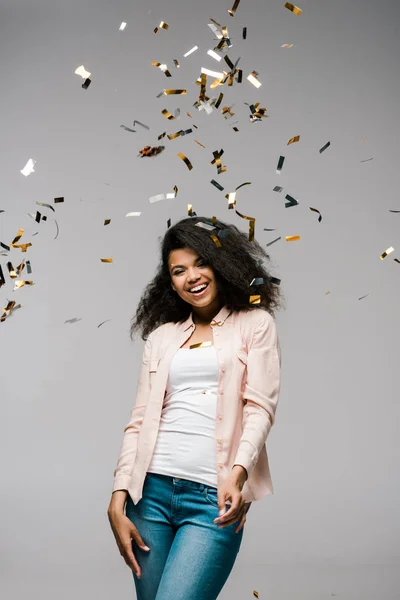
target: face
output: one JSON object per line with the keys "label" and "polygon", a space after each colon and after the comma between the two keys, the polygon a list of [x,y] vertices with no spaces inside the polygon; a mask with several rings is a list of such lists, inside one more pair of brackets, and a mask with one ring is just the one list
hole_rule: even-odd
{"label": "face", "polygon": [[[171,251],[168,262],[172,285],[182,299],[193,306],[201,315],[202,309],[218,303],[218,294],[217,285],[212,268],[194,251],[188,248]],[[198,294],[188,291],[201,284],[207,284],[207,288],[202,292]]]}

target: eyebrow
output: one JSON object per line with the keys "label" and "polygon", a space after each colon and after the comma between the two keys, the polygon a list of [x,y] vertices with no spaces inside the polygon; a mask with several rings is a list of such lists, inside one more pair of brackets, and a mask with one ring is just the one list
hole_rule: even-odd
{"label": "eyebrow", "polygon": [[[186,266],[182,265],[176,265],[172,264],[170,268],[171,271],[174,268],[180,267],[183,268]],[[202,257],[199,257],[194,261],[197,262],[200,260],[202,260]]]}

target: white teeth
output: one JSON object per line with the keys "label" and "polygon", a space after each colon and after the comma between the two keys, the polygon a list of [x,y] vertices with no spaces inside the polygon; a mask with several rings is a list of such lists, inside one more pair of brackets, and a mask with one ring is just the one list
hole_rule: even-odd
{"label": "white teeth", "polygon": [[203,284],[203,285],[195,287],[188,291],[193,292],[199,291],[206,288],[204,287],[207,287],[207,284]]}

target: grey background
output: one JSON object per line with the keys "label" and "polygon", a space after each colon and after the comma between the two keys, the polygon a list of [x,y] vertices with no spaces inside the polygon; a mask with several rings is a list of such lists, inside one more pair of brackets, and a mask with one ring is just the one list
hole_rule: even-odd
{"label": "grey background", "polygon": [[[20,243],[33,242],[26,255],[15,249],[0,259],[8,283],[0,289],[1,307],[11,298],[24,306],[0,326],[1,412],[1,511],[0,576],[5,598],[105,598],[134,596],[132,576],[118,552],[106,515],[118,451],[134,399],[143,342],[131,343],[127,331],[139,297],[158,264],[158,240],[168,225],[186,216],[189,202],[198,214],[226,219],[248,232],[248,223],[229,210],[224,195],[246,180],[253,183],[238,192],[236,210],[256,218],[256,238],[263,245],[279,236],[283,238],[270,247],[272,274],[281,278],[287,308],[276,315],[283,353],[281,398],[268,446],[275,495],[253,504],[246,523],[242,549],[220,598],[250,598],[254,588],[262,598],[400,598],[399,565],[399,388],[398,384],[400,263],[399,229],[400,203],[398,192],[399,4],[394,2],[301,0],[302,15],[295,16],[279,1],[242,0],[234,19],[226,11],[234,2],[179,0],[169,2],[0,0],[1,105],[0,239],[9,245],[21,226],[25,231]],[[229,28],[234,46],[227,52],[233,61],[240,55],[244,83],[216,89],[225,93],[222,106],[233,104],[238,134],[217,110],[208,116],[192,107],[201,89],[194,85],[202,66],[219,71],[222,66],[205,53],[217,44],[207,24],[210,16]],[[139,148],[157,142],[157,134],[189,128],[194,122],[198,127],[191,136],[165,142],[166,150],[154,159],[137,159]],[[16,267],[23,258],[31,260],[33,286],[15,291],[6,271],[7,259]],[[251,125],[245,101],[268,108],[269,119]],[[218,177],[211,151],[223,148],[227,172]],[[148,197],[172,191],[174,184],[180,189],[177,198],[150,205]],[[74,69],[83,64],[91,74],[92,83],[86,91]],[[187,88],[187,96],[155,98],[163,88]],[[55,214],[35,202],[51,203],[58,195],[66,198]],[[152,127],[128,134],[120,125],[131,127],[134,118]],[[160,110],[181,108],[181,119],[168,122]],[[258,91],[245,78],[255,68],[263,86]],[[35,172],[25,178],[20,172],[30,157],[36,160]],[[173,76],[167,79],[150,61],[166,62]],[[38,225],[27,215],[40,210],[49,220]],[[186,153],[194,167],[190,173],[176,153]],[[280,177],[275,171],[280,153],[287,157]],[[286,209],[284,197],[288,192],[300,205]],[[214,177],[226,188],[222,194],[209,183]],[[162,19],[171,29],[152,33]],[[199,50],[186,59],[182,55],[197,43]],[[379,257],[391,245],[396,250],[383,261]],[[284,236],[301,235],[301,241],[287,243]],[[141,217],[124,218],[129,211],[142,211]],[[101,264],[100,257],[113,257],[114,264]],[[295,135],[302,136],[298,144],[285,145]],[[329,140],[332,144],[321,156],[318,150]],[[285,187],[280,195],[271,190],[276,184]],[[241,39],[243,25],[248,27],[247,41]],[[321,210],[322,223],[309,207]],[[127,21],[125,32],[118,31],[121,21]],[[55,217],[61,230],[56,240]]]}

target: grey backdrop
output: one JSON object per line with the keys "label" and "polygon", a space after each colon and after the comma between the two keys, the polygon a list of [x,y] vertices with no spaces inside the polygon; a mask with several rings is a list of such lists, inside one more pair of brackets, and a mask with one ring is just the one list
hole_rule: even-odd
{"label": "grey backdrop", "polygon": [[[399,599],[399,445],[396,437],[400,413],[398,376],[400,263],[400,213],[398,180],[399,4],[393,1],[301,0],[302,15],[295,16],[279,1],[242,0],[234,19],[227,12],[234,0],[110,1],[0,0],[1,103],[0,240],[9,245],[20,228],[26,230],[20,242],[33,242],[25,255],[15,248],[0,257],[7,284],[0,289],[1,308],[11,299],[23,306],[0,325],[1,413],[1,585],[6,599],[135,598],[131,573],[120,556],[106,516],[123,429],[133,406],[143,342],[130,342],[129,323],[143,288],[153,276],[158,260],[158,241],[168,225],[186,216],[189,202],[197,214],[225,219],[247,232],[249,224],[228,208],[224,195],[245,181],[253,182],[237,192],[237,211],[256,218],[256,239],[263,245],[282,235],[270,248],[272,273],[281,279],[287,307],[276,316],[283,354],[281,396],[268,448],[275,495],[253,504],[249,513],[240,554],[220,599],[251,598],[253,589],[270,600],[294,598]],[[229,28],[233,45],[228,54],[243,70],[243,83],[207,92],[210,97],[224,91],[222,106],[233,104],[234,118],[225,121],[219,109],[208,115],[192,107],[201,89],[194,84],[202,66],[218,71],[225,68],[205,53],[217,44],[207,24],[210,16]],[[142,146],[156,143],[158,134],[186,128],[197,124],[193,134],[165,143],[166,151],[153,159],[136,157]],[[16,268],[23,258],[31,260],[32,274],[21,276],[36,283],[14,291],[5,264],[10,260]],[[271,115],[261,123],[249,123],[247,103],[258,102]],[[84,91],[74,69],[83,64],[91,74],[92,84]],[[175,184],[180,189],[176,199],[149,204],[149,196],[170,192]],[[223,148],[226,173],[218,176],[211,151]],[[155,97],[163,88],[187,88],[187,96]],[[169,123],[160,110],[181,108],[181,118]],[[131,127],[135,118],[151,127],[130,134],[119,125]],[[36,160],[35,172],[25,178],[20,172],[30,157]],[[263,86],[257,90],[245,78],[256,69]],[[66,198],[53,212],[35,203],[50,203],[59,196]],[[151,61],[167,62],[172,78],[151,65]],[[182,150],[194,164],[191,172],[176,155]],[[38,210],[49,219],[38,224],[27,215]],[[285,194],[293,195],[300,204],[285,209]],[[280,154],[287,157],[280,177],[275,171]],[[152,32],[162,19],[170,25],[169,31]],[[214,178],[226,188],[221,193],[209,183]],[[382,261],[379,256],[392,245],[395,251]],[[195,44],[200,48],[186,59],[182,56]],[[300,134],[299,142],[287,147],[288,139]],[[141,217],[124,218],[130,211],[141,211]],[[332,145],[321,155],[318,150],[329,140]],[[301,241],[285,242],[291,235],[301,235]],[[113,257],[113,265],[100,262],[101,257]],[[271,191],[276,184],[284,187],[282,194]],[[239,133],[232,130],[232,120],[238,120]],[[242,26],[247,26],[247,40],[242,39]]]}

